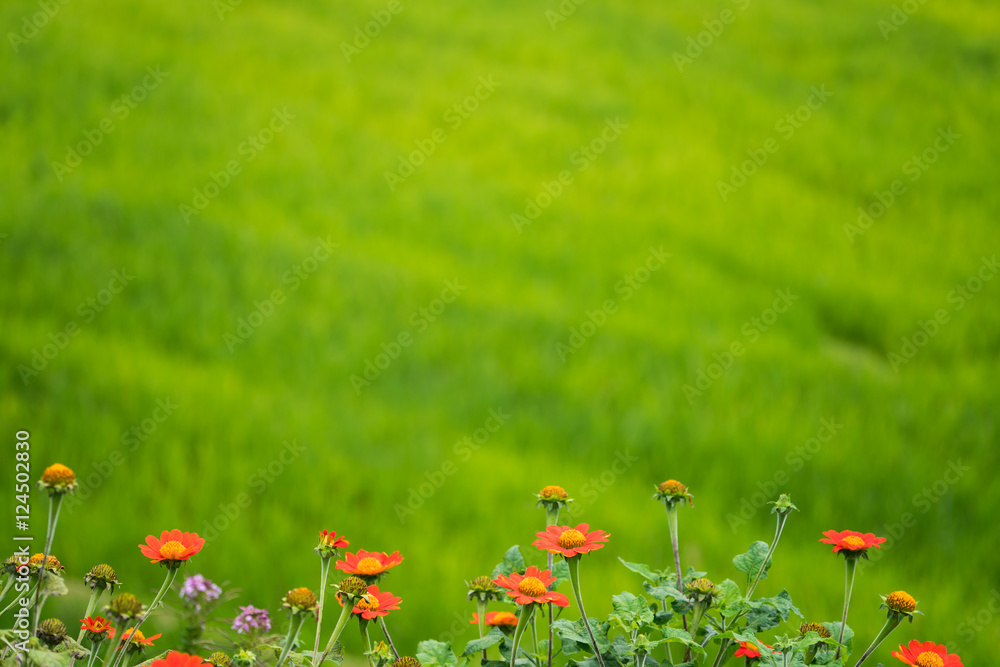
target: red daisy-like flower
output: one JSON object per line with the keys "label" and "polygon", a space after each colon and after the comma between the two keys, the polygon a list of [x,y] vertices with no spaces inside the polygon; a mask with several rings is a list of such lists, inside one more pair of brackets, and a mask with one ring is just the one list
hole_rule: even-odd
{"label": "red daisy-like flower", "polygon": [[[516,615],[510,612],[487,612],[485,619],[485,625],[490,626],[515,626],[519,623]],[[473,618],[469,624],[479,625],[479,613],[473,613]]]}
{"label": "red daisy-like flower", "polygon": [[206,664],[205,660],[199,656],[173,651],[162,659],[154,660],[149,667],[196,667],[199,665]]}
{"label": "red daisy-like flower", "polygon": [[109,621],[102,617],[87,617],[81,620],[81,629],[86,631],[94,635],[100,635],[107,632],[106,638],[113,638],[115,634],[115,630],[113,626]]}
{"label": "red daisy-like flower", "polygon": [[602,548],[610,537],[606,532],[599,530],[589,531],[589,524],[582,523],[574,528],[567,526],[548,526],[545,531],[536,533],[537,540],[532,543],[539,549],[562,555],[568,558]]}
{"label": "red daisy-like flower", "polygon": [[[149,637],[145,637],[141,630],[134,630],[134,637],[131,642],[132,645],[136,645],[153,646],[153,641],[161,637],[162,633],[157,634]],[[129,628],[122,633],[121,642],[120,646],[125,644],[133,634],[133,629]]]}
{"label": "red daisy-like flower", "polygon": [[151,535],[147,536],[145,545],[138,545],[143,555],[151,559],[152,563],[165,562],[176,567],[183,561],[187,560],[201,550],[206,540],[195,533],[188,533],[175,529],[171,531],[163,531],[159,539]]}
{"label": "red daisy-like flower", "polygon": [[[381,592],[376,584],[368,586],[367,591],[355,604],[352,610],[353,614],[358,614],[368,620],[381,616],[387,616],[390,611],[398,610],[402,599],[387,591]],[[343,602],[338,595],[338,600],[343,607]]]}
{"label": "red daisy-like flower", "polygon": [[551,602],[558,606],[565,607],[569,606],[569,601],[566,596],[557,592],[548,590],[548,588],[556,579],[549,570],[540,570],[534,566],[529,566],[523,575],[515,572],[507,576],[501,576],[494,580],[498,586],[507,589],[507,594],[514,598],[516,603],[521,605]]}
{"label": "red daisy-like flower", "polygon": [[390,555],[380,552],[368,552],[360,549],[356,554],[346,552],[344,560],[338,560],[334,566],[348,574],[355,575],[366,578],[378,577],[402,562],[403,558],[397,551]]}
{"label": "red daisy-like flower", "polygon": [[344,536],[338,537],[335,531],[320,530],[320,541],[321,545],[330,548],[344,548],[349,546],[350,542],[342,537]]}
{"label": "red daisy-like flower", "polygon": [[[734,657],[745,657],[749,659],[759,659],[761,655],[758,647],[751,642],[741,641],[739,647],[735,652]],[[773,650],[773,646],[764,644],[766,647]]]}
{"label": "red daisy-like flower", "polygon": [[862,533],[850,530],[841,531],[829,530],[822,533],[825,537],[820,539],[819,542],[834,545],[833,554],[842,550],[854,555],[863,554],[871,547],[880,548],[880,544],[886,542],[887,538],[879,537],[871,533]]}
{"label": "red daisy-like flower", "polygon": [[948,654],[945,646],[936,644],[932,642],[921,642],[917,640],[913,640],[905,647],[901,644],[898,651],[892,651],[892,655],[907,665],[918,667],[963,667],[960,656],[953,654]]}

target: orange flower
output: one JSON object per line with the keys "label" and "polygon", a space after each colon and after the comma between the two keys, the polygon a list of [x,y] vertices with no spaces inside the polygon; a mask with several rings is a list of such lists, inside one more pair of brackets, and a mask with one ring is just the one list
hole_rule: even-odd
{"label": "orange flower", "polygon": [[[101,640],[114,637],[115,633],[115,629],[109,621],[102,617],[87,617],[81,620],[81,629],[86,631],[91,635],[102,635],[107,632],[107,636],[101,636]],[[95,637],[87,637],[93,641]]]}
{"label": "orange flower", "polygon": [[[490,626],[515,626],[519,623],[516,615],[510,612],[487,612],[485,619],[485,625]],[[479,613],[473,613],[473,620],[470,621],[470,624],[479,625]]]}
{"label": "orange flower", "polygon": [[548,526],[545,531],[536,533],[537,540],[533,542],[534,546],[552,553],[560,554],[568,558],[602,548],[610,537],[606,532],[599,530],[589,531],[589,524],[581,523],[575,529],[568,526]]}
{"label": "orange flower", "polygon": [[506,589],[509,596],[514,598],[516,603],[522,605],[550,602],[558,606],[565,607],[569,606],[569,599],[564,595],[547,589],[556,579],[549,570],[540,570],[534,566],[529,566],[524,574],[512,573],[509,577],[501,576],[494,580],[497,585]]}
{"label": "orange flower", "polygon": [[199,656],[173,651],[171,651],[166,658],[155,660],[150,664],[150,667],[195,667],[199,665],[205,664],[205,661]]}
{"label": "orange flower", "polygon": [[346,573],[370,579],[375,579],[402,562],[403,558],[397,551],[390,555],[380,552],[368,552],[360,549],[356,554],[346,553],[344,560],[338,560],[335,566]]}
{"label": "orange flower", "polygon": [[331,548],[342,548],[346,547],[351,543],[342,537],[338,537],[335,531],[320,530],[320,541],[321,545]]}
{"label": "orange flower", "polygon": [[900,645],[898,651],[893,651],[892,655],[908,665],[919,667],[963,667],[960,656],[953,654],[948,654],[945,646],[927,642],[922,643],[917,640],[912,640],[907,647]]}
{"label": "orange flower", "polygon": [[880,544],[886,542],[886,538],[876,536],[872,533],[862,533],[850,530],[840,531],[829,530],[822,533],[825,537],[818,540],[822,543],[834,545],[833,554],[844,549],[846,555],[865,555],[867,550],[872,547],[880,548]]}
{"label": "orange flower", "polygon": [[[739,647],[733,657],[738,657],[743,656],[749,659],[759,659],[761,654],[757,646],[751,642],[747,642],[741,641]],[[768,648],[773,650],[773,646],[764,644]]]}
{"label": "orange flower", "polygon": [[402,598],[395,596],[389,592],[380,592],[377,585],[372,585],[367,588],[367,593],[360,598],[356,603],[353,609],[353,613],[361,615],[365,619],[370,620],[376,617],[387,616],[389,611],[398,610]]}
{"label": "orange flower", "polygon": [[50,496],[63,494],[68,491],[73,492],[76,486],[76,480],[74,472],[68,467],[60,463],[56,463],[45,469],[38,483],[39,488],[48,489]]}
{"label": "orange flower", "polygon": [[195,533],[187,533],[175,529],[171,531],[163,531],[158,540],[152,535],[147,536],[145,545],[138,545],[143,555],[151,559],[152,563],[163,562],[172,567],[178,567],[181,563],[200,551],[205,543],[205,539],[200,537]]}
{"label": "orange flower", "polygon": [[[141,630],[135,630],[134,633],[135,636],[131,643],[133,645],[153,646],[153,641],[162,636],[162,633],[154,635],[149,637],[145,637]],[[133,628],[129,628],[122,633],[121,642],[120,646],[125,644],[133,634]]]}

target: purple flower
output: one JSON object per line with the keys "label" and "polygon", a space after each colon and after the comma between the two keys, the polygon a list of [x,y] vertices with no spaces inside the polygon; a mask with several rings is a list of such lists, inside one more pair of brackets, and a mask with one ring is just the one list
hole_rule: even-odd
{"label": "purple flower", "polygon": [[232,625],[232,629],[236,631],[240,634],[245,634],[257,630],[264,632],[270,631],[271,627],[271,621],[267,610],[255,608],[251,605],[239,607],[239,612]]}
{"label": "purple flower", "polygon": [[181,598],[189,602],[195,603],[196,609],[200,610],[201,603],[217,600],[222,593],[222,589],[217,585],[199,574],[194,575],[186,578],[182,586],[179,594]]}

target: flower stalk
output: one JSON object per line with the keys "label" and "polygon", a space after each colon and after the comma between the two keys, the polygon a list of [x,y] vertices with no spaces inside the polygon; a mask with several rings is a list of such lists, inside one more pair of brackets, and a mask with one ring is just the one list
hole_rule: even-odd
{"label": "flower stalk", "polygon": [[46,534],[46,538],[41,565],[39,569],[38,584],[35,590],[35,598],[31,633],[33,637],[37,632],[42,601],[41,598],[52,544],[58,520],[64,494],[56,492],[50,496]]}
{"label": "flower stalk", "polygon": [[522,613],[515,631],[512,643],[511,660],[510,667],[515,667],[515,663],[521,640],[525,631],[526,626],[530,623],[534,614],[535,603],[522,606]]}
{"label": "flower stalk", "polygon": [[[838,644],[842,644],[846,626],[846,622],[852,594],[856,571],[858,556],[853,555],[849,552],[845,552],[846,573],[845,582],[845,598],[841,625],[838,640]],[[834,659],[839,659],[842,650],[842,646],[838,646]]]}
{"label": "flower stalk", "polygon": [[132,643],[137,633],[144,622],[161,605],[162,600],[173,583],[179,571],[179,566],[170,565],[163,584],[144,614],[139,619],[133,628],[132,631],[121,647],[121,655],[112,663],[112,667],[116,667],[120,665],[127,653],[127,649]]}
{"label": "flower stalk", "polygon": [[331,563],[331,558],[327,557],[321,557],[321,571],[319,595],[318,599],[317,624],[315,635],[313,653],[312,655],[314,667],[317,663],[315,661],[318,654],[320,641],[324,610],[325,597]]}
{"label": "flower stalk", "polygon": [[580,583],[579,567],[581,556],[577,555],[566,559],[568,565],[571,583],[581,615],[590,637],[592,646],[600,667],[605,667],[603,659],[595,638],[586,613],[583,601]]}
{"label": "flower stalk", "polygon": [[333,649],[337,641],[345,628],[348,621],[352,614],[353,606],[353,598],[345,600],[342,612],[327,644],[322,654],[318,660],[314,659],[314,667],[317,667],[323,663],[328,655]]}

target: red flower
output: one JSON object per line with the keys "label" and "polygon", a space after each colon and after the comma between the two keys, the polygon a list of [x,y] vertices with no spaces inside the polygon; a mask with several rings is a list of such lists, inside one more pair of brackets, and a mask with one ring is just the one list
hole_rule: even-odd
{"label": "red flower", "polygon": [[365,619],[370,620],[376,617],[388,615],[389,611],[398,610],[402,598],[395,596],[389,592],[380,592],[377,585],[372,585],[367,588],[367,593],[359,599],[352,610],[354,614],[359,614]]}
{"label": "red flower", "polygon": [[87,617],[81,620],[81,629],[93,634],[98,635],[107,632],[107,638],[113,638],[115,634],[115,629],[109,621],[102,617]]}
{"label": "red flower", "polygon": [[330,548],[342,548],[346,547],[350,544],[348,540],[344,539],[342,536],[338,538],[335,531],[320,530],[320,541],[321,545]]}
{"label": "red flower", "polygon": [[147,536],[145,545],[138,545],[143,555],[151,559],[151,563],[164,562],[177,567],[182,561],[187,560],[200,551],[205,543],[205,539],[200,537],[195,533],[187,533],[175,529],[171,531],[163,531],[158,540],[152,535]]}
{"label": "red flower", "polygon": [[[757,646],[751,642],[740,641],[740,646],[735,653],[733,657],[738,657],[743,656],[749,659],[759,659],[761,654]],[[773,646],[764,644],[768,648],[773,650]]]}
{"label": "red flower", "polygon": [[872,533],[862,533],[850,530],[840,531],[829,530],[822,533],[825,537],[818,540],[822,543],[834,545],[833,554],[843,550],[852,555],[864,554],[871,547],[880,548],[880,544],[886,542],[886,538],[876,536]]}
{"label": "red flower", "polygon": [[[153,641],[162,636],[162,633],[146,638],[140,629],[134,631],[135,636],[131,643],[133,645],[138,645],[153,646]],[[129,628],[122,633],[121,645],[125,644],[133,634],[133,628]]]}
{"label": "red flower", "polygon": [[356,554],[347,553],[344,560],[338,560],[335,566],[346,573],[363,577],[377,577],[399,564],[404,560],[397,550],[391,556],[384,553],[368,552],[360,549]]}
{"label": "red flower", "polygon": [[514,572],[509,577],[501,576],[494,581],[498,586],[508,589],[507,594],[514,598],[516,603],[521,605],[550,602],[558,606],[565,607],[569,606],[569,599],[564,595],[547,589],[556,579],[549,570],[540,570],[534,566],[529,566],[524,575]]}
{"label": "red flower", "polygon": [[174,651],[172,651],[163,659],[154,660],[149,667],[194,667],[207,663],[200,657],[195,655],[191,655]]}
{"label": "red flower", "polygon": [[[519,623],[516,615],[510,612],[487,612],[485,619],[485,625],[490,626],[515,626]],[[470,624],[479,625],[479,613],[473,613],[473,620],[470,621]]]}
{"label": "red flower", "polygon": [[606,532],[599,530],[589,531],[589,524],[581,523],[575,528],[567,526],[548,526],[545,531],[536,533],[537,540],[532,543],[537,548],[561,555],[568,558],[602,548],[610,537]]}
{"label": "red flower", "polygon": [[927,642],[922,643],[917,640],[912,640],[907,647],[900,645],[898,651],[893,651],[892,655],[908,665],[919,667],[963,667],[960,656],[953,654],[948,654],[945,646]]}

